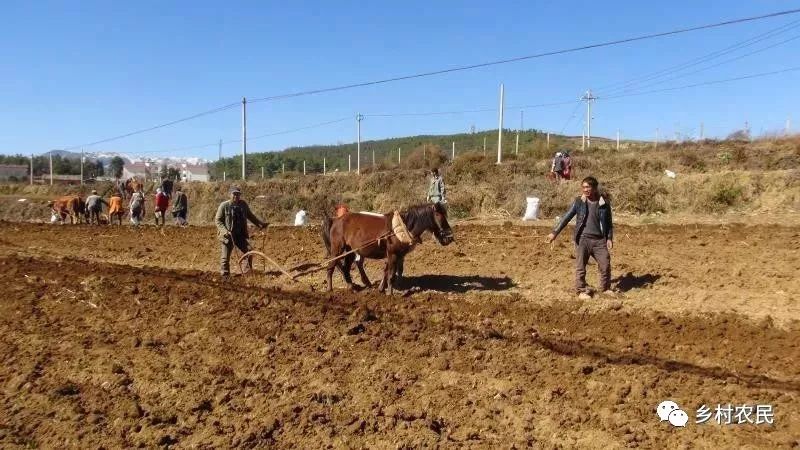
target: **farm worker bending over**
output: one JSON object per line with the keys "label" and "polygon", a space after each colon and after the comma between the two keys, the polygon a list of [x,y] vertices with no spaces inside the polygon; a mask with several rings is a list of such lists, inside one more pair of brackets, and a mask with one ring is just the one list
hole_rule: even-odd
{"label": "farm worker bending over", "polygon": [[120,225],[121,225],[124,212],[122,204],[122,198],[120,193],[115,191],[112,195],[109,201],[109,223],[113,224],[115,217],[117,218]]}
{"label": "farm worker bending over", "polygon": [[100,214],[102,211],[102,207],[104,203],[107,207],[108,204],[103,198],[98,195],[96,190],[92,190],[86,201],[86,208],[90,223],[93,224],[96,222],[99,226],[100,222]]}
{"label": "farm worker bending over", "polygon": [[[230,275],[229,265],[231,253],[234,245],[244,253],[249,252],[247,221],[249,220],[261,229],[267,228],[268,223],[263,222],[254,216],[246,202],[241,199],[241,190],[237,187],[231,187],[230,192],[230,200],[223,201],[219,206],[215,217],[215,221],[218,231],[218,237],[221,243],[221,273],[224,278]],[[252,267],[252,260],[248,257],[247,270]]]}
{"label": "farm worker bending over", "polygon": [[134,225],[139,225],[139,224],[144,216],[145,205],[145,201],[144,194],[141,190],[133,193],[131,197],[131,201],[129,206],[130,210],[130,216],[131,220]]}
{"label": "farm worker bending over", "polygon": [[445,196],[445,186],[443,180],[439,174],[438,168],[433,168],[431,172],[432,176],[429,187],[427,197],[427,201],[434,203],[446,203]]}
{"label": "farm worker bending over", "polygon": [[593,177],[586,177],[581,182],[582,195],[576,198],[561,220],[547,237],[547,242],[551,243],[575,215],[577,216],[573,239],[576,246],[576,288],[580,299],[591,299],[591,292],[586,283],[586,267],[589,256],[594,257],[598,264],[600,279],[600,289],[604,294],[613,295],[610,284],[611,277],[610,260],[610,251],[613,246],[613,227],[611,205],[598,192],[598,181]]}
{"label": "farm worker bending over", "polygon": [[156,225],[159,225],[159,219],[161,219],[161,225],[164,226],[166,218],[165,216],[168,206],[169,202],[169,198],[166,193],[163,192],[161,188],[157,188],[157,193],[155,197],[155,205],[154,209],[155,213],[155,221]]}

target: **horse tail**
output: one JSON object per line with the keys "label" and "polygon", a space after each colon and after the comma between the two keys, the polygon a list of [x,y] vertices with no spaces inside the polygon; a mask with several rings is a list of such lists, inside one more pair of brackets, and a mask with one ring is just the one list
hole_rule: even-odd
{"label": "horse tail", "polygon": [[326,250],[326,256],[328,259],[331,255],[331,243],[330,232],[333,221],[333,219],[326,215],[323,220],[322,229],[322,236],[323,240]]}

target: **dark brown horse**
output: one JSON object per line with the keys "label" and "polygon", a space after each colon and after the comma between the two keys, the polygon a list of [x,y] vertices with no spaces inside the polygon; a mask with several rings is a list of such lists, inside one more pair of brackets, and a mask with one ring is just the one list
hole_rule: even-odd
{"label": "dark brown horse", "polygon": [[[323,238],[329,257],[335,257],[357,248],[356,252],[329,263],[327,270],[328,291],[332,291],[332,277],[334,270],[338,268],[349,288],[354,289],[350,272],[353,262],[357,265],[363,284],[368,287],[372,286],[363,268],[364,258],[377,259],[386,259],[383,277],[379,287],[380,292],[387,288],[390,296],[393,292],[393,277],[406,254],[413,249],[413,244],[402,243],[392,232],[392,220],[394,213],[383,214],[353,213],[346,213],[338,218],[326,218],[323,224]],[[441,203],[414,206],[400,213],[403,221],[415,242],[419,242],[420,235],[430,230],[441,245],[447,245],[454,240],[452,230],[447,221],[447,211]],[[356,258],[357,253],[361,258]]]}

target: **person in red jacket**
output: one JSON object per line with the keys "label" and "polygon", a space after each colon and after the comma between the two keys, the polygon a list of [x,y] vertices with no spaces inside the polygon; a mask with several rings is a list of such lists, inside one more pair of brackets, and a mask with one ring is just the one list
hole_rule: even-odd
{"label": "person in red jacket", "polygon": [[158,188],[155,198],[155,221],[156,225],[159,225],[159,218],[161,221],[161,225],[164,226],[166,218],[165,214],[167,210],[169,202],[168,196],[163,192],[161,188]]}

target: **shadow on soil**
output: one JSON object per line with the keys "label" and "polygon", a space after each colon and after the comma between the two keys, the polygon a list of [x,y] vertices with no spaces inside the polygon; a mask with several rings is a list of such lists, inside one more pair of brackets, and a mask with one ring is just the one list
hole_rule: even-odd
{"label": "shadow on soil", "polygon": [[626,274],[622,275],[617,278],[612,280],[613,283],[616,283],[618,290],[622,292],[626,292],[635,289],[639,289],[653,284],[662,277],[658,274],[653,274],[635,275],[631,272],[627,272]]}
{"label": "shadow on soil", "polygon": [[400,284],[400,289],[411,289],[423,291],[431,291],[455,293],[464,293],[472,291],[503,291],[511,289],[516,285],[511,278],[507,277],[464,276],[444,275],[423,275],[421,276],[404,277]]}

